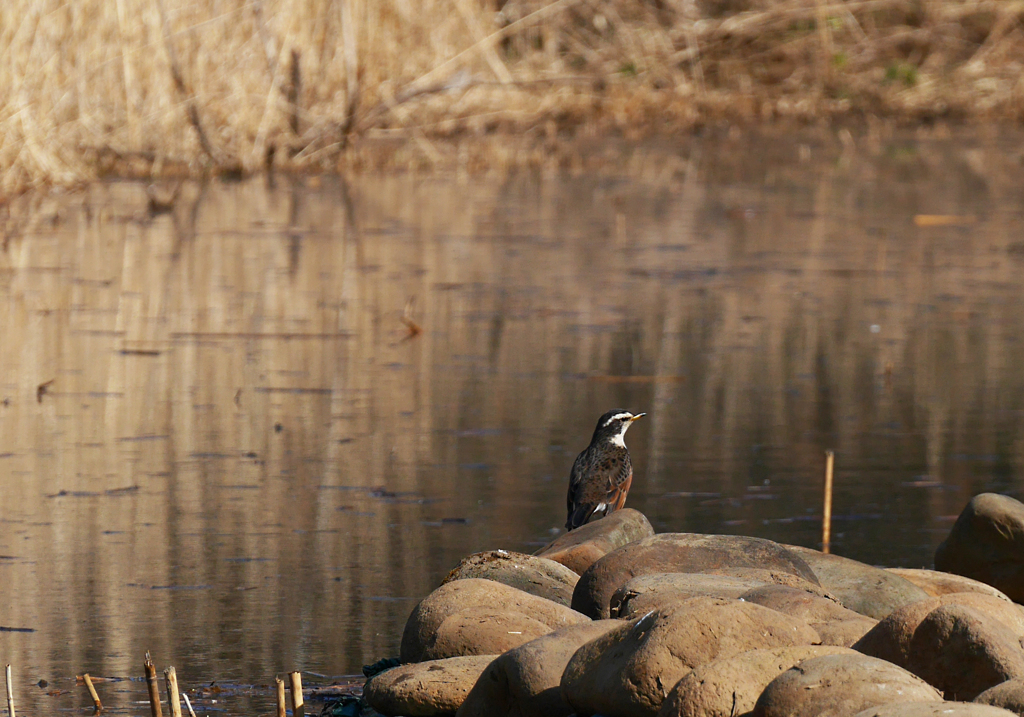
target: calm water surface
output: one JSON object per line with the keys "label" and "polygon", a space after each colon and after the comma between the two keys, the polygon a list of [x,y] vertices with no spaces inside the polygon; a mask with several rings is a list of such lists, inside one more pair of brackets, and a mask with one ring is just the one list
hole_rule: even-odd
{"label": "calm water surface", "polygon": [[[618,175],[409,176],[185,185],[172,211],[150,216],[143,184],[104,184],[70,197],[25,197],[0,211],[0,657],[14,666],[17,707],[28,716],[92,707],[75,674],[138,678],[147,649],[161,668],[174,663],[183,686],[227,685],[195,696],[201,713],[268,714],[266,686],[276,673],[301,668],[315,685],[396,652],[407,612],[467,553],[497,547],[531,552],[561,531],[568,468],[602,412],[616,406],[649,413],[628,435],[636,473],[629,502],[663,531],[740,533],[817,547],[825,449],[837,451],[835,552],[880,565],[929,566],[934,549],[970,495],[988,489],[1019,496],[1024,456],[1024,374],[1018,357],[1023,339],[1024,197],[1020,190],[1020,142],[1006,140],[892,141],[694,146],[672,152],[642,152]],[[100,697],[118,713],[146,715],[141,682],[101,683]]]}

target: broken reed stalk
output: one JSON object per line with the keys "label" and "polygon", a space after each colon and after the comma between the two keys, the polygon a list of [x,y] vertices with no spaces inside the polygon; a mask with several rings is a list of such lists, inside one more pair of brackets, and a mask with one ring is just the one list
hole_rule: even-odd
{"label": "broken reed stalk", "polygon": [[172,717],[181,717],[180,700],[176,672],[174,666],[169,666],[164,672],[166,686],[169,704]]}
{"label": "broken reed stalk", "polygon": [[13,693],[11,664],[6,664],[6,686],[8,710],[8,717],[15,717],[14,700]]}
{"label": "broken reed stalk", "polygon": [[144,666],[152,717],[162,717],[162,711],[160,699],[156,669],[151,659],[150,653],[147,650]]}
{"label": "broken reed stalk", "polygon": [[823,517],[822,526],[822,553],[830,554],[831,526],[832,502],[833,484],[834,453],[831,449],[826,452],[826,468],[824,492]]}
{"label": "broken reed stalk", "polygon": [[289,673],[292,702],[293,717],[304,717],[304,706],[302,690],[301,673],[297,671]]}
{"label": "broken reed stalk", "polygon": [[102,712],[103,707],[89,674],[85,673],[83,676],[83,680],[94,703],[95,714]]}
{"label": "broken reed stalk", "polygon": [[279,676],[275,676],[277,709],[277,717],[286,717],[286,708],[285,685],[283,680]]}
{"label": "broken reed stalk", "polygon": [[189,713],[190,717],[196,717],[196,714],[192,707],[189,699],[187,693],[181,693],[181,696],[184,700]]}

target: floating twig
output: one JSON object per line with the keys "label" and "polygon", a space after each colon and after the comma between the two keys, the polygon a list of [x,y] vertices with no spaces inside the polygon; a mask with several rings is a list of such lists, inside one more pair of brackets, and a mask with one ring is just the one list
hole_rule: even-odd
{"label": "floating twig", "polygon": [[164,672],[169,705],[172,717],[181,717],[180,700],[176,672],[174,666],[169,666]]}
{"label": "floating twig", "polygon": [[149,651],[146,651],[144,666],[152,717],[162,717],[162,711],[155,665],[152,661]]}
{"label": "floating twig", "polygon": [[280,676],[275,676],[277,711],[277,717],[286,717],[286,708],[285,685]]}
{"label": "floating twig", "polygon": [[13,695],[11,666],[9,663],[6,667],[6,686],[8,709],[8,717],[15,717],[14,699]]}
{"label": "floating twig", "polygon": [[293,717],[304,717],[304,706],[302,690],[301,676],[301,672],[296,671],[289,673],[292,704]]}
{"label": "floating twig", "polygon": [[834,453],[831,449],[826,452],[826,467],[824,493],[823,515],[822,528],[822,553],[830,554],[831,526],[832,502],[833,483]]}
{"label": "floating twig", "polygon": [[82,675],[84,683],[94,703],[95,713],[99,714],[103,709],[102,704],[91,679],[90,674],[86,673]]}

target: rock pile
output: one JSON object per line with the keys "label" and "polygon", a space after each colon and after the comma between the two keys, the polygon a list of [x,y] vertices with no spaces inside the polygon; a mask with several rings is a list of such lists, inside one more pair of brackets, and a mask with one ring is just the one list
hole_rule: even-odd
{"label": "rock pile", "polygon": [[1010,599],[1024,599],[1024,506],[1010,498],[985,494],[974,497],[935,556],[938,570],[885,570],[809,549],[743,536],[656,534],[644,515],[627,508],[562,536],[532,556],[496,550],[467,557],[412,611],[402,638],[401,665],[371,678],[363,694],[372,707],[385,715],[481,717],[546,717],[600,715],[607,717],[751,717],[849,715],[859,717],[1024,716],[1024,610]]}

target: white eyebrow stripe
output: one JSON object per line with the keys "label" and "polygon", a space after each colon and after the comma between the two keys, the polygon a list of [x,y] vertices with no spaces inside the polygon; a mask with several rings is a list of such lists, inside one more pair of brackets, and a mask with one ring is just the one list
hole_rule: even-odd
{"label": "white eyebrow stripe", "polygon": [[629,413],[620,413],[611,417],[606,421],[604,425],[610,425],[611,422],[618,420],[622,420],[626,419],[631,418],[633,414]]}

